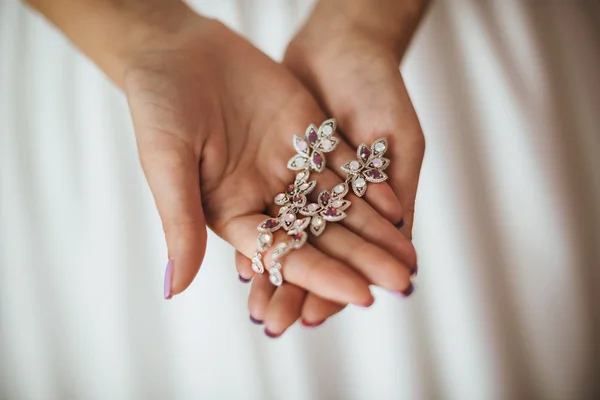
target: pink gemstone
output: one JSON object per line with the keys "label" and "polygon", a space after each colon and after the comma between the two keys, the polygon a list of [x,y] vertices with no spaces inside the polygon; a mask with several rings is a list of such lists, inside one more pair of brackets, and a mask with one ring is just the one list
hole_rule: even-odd
{"label": "pink gemstone", "polygon": [[273,227],[277,226],[277,221],[272,219],[268,220],[263,224],[264,229],[265,228],[275,228]]}
{"label": "pink gemstone", "polygon": [[295,215],[291,213],[286,213],[288,214],[285,214],[284,218],[286,221],[291,223],[292,222],[296,219]]}
{"label": "pink gemstone", "polygon": [[366,160],[371,154],[370,150],[368,148],[364,147],[361,151],[360,154],[361,158],[365,159]]}
{"label": "pink gemstone", "polygon": [[315,165],[321,165],[322,161],[322,157],[318,154],[315,154],[313,158],[313,161]]}
{"label": "pink gemstone", "polygon": [[333,207],[338,208],[342,206],[342,201],[340,200],[335,200],[332,204]]}
{"label": "pink gemstone", "polygon": [[375,159],[374,161],[373,159],[373,163],[372,161],[374,167],[379,168],[383,165],[383,161],[380,159]]}
{"label": "pink gemstone", "polygon": [[329,207],[327,210],[326,215],[331,216],[336,216],[337,214],[337,209],[333,207]]}
{"label": "pink gemstone", "polygon": [[359,169],[360,165],[358,162],[359,161],[351,161],[349,164],[349,166],[350,170],[355,171]]}
{"label": "pink gemstone", "polygon": [[325,204],[329,202],[330,198],[331,197],[329,193],[326,192],[322,194],[320,198],[323,203]]}
{"label": "pink gemstone", "polygon": [[323,139],[321,143],[322,148],[327,151],[327,150],[331,149],[332,145],[333,145],[332,141],[328,139]]}
{"label": "pink gemstone", "polygon": [[293,193],[295,189],[294,185],[288,185],[287,189],[286,190],[287,193],[289,194]]}
{"label": "pink gemstone", "polygon": [[310,184],[305,183],[301,185],[300,188],[301,190],[305,190],[308,189],[309,185]]}
{"label": "pink gemstone", "polygon": [[307,209],[312,212],[316,211],[319,207],[317,204],[313,203],[312,203],[308,205]]}
{"label": "pink gemstone", "polygon": [[285,198],[285,194],[281,193],[276,196],[275,200],[279,202],[279,201],[283,201]]}
{"label": "pink gemstone", "polygon": [[308,148],[308,144],[303,140],[297,142],[297,148],[302,151],[304,151]]}
{"label": "pink gemstone", "polygon": [[298,203],[302,201],[302,195],[298,194],[293,197],[293,201],[294,203]]}
{"label": "pink gemstone", "polygon": [[308,136],[308,139],[312,144],[316,143],[316,142],[318,138],[317,133],[315,131],[311,131]]}
{"label": "pink gemstone", "polygon": [[377,170],[371,170],[369,173],[372,178],[376,179],[380,179],[382,177],[381,173]]}
{"label": "pink gemstone", "polygon": [[299,241],[302,239],[302,233],[296,233],[298,234],[294,234],[292,237],[294,240]]}

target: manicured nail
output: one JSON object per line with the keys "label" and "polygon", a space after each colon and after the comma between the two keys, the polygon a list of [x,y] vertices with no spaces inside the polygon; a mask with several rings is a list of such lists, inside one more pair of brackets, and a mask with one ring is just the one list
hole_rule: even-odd
{"label": "manicured nail", "polygon": [[404,219],[402,218],[399,223],[398,223],[395,225],[397,229],[401,229],[405,224]]}
{"label": "manicured nail", "polygon": [[403,291],[400,292],[400,293],[403,297],[407,297],[409,296],[413,293],[415,288],[412,282],[411,282],[409,286]]}
{"label": "manicured nail", "polygon": [[239,281],[246,284],[250,282],[251,282],[252,278],[248,279],[245,278],[240,275],[238,275],[238,277]]}
{"label": "manicured nail", "polygon": [[250,314],[249,317],[252,323],[256,324],[257,325],[262,325],[263,323],[263,321],[256,319]]}
{"label": "manicured nail", "polygon": [[325,322],[325,320],[323,320],[316,322],[312,323],[307,321],[304,319],[302,319],[301,322],[302,325],[306,327],[313,328],[319,326]]}
{"label": "manicured nail", "polygon": [[270,338],[277,338],[282,335],[280,334],[282,333],[278,334],[274,333],[270,331],[266,328],[265,328],[264,332],[266,336],[268,336]]}
{"label": "manicured nail", "polygon": [[413,276],[417,276],[418,272],[418,265],[415,265],[413,269],[411,271],[411,277]]}
{"label": "manicured nail", "polygon": [[174,265],[173,261],[170,258],[169,260],[166,267],[164,281],[164,298],[168,300],[172,298],[171,286],[172,284],[173,267]]}

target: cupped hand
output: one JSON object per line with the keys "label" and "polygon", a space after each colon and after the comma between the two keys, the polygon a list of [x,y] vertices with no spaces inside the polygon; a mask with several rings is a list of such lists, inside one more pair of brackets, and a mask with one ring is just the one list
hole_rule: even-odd
{"label": "cupped hand", "polygon": [[[193,280],[202,262],[206,246],[206,225],[239,250],[239,264],[246,263],[255,250],[256,227],[266,218],[265,211],[272,207],[273,197],[292,181],[295,173],[286,169],[287,161],[294,153],[291,143],[293,134],[302,132],[309,123],[319,123],[326,118],[313,97],[290,72],[218,22],[193,15],[174,32],[154,38],[149,38],[133,59],[125,75],[124,86],[132,114],[141,162],[159,211],[173,268],[166,286],[167,297],[181,293]],[[416,261],[413,247],[389,221],[400,221],[400,203],[388,186],[372,189],[378,196],[368,201],[351,197],[352,207],[343,223],[331,225],[319,240],[287,255],[283,272],[286,282],[280,288],[268,287],[268,294],[279,300],[263,307],[255,318],[265,319],[270,330],[282,331],[303,313],[316,309],[337,309],[336,303],[366,305],[373,303],[369,285],[374,284],[397,292],[410,287],[410,272]],[[315,193],[322,189],[330,189],[342,180],[337,166],[355,157],[355,151],[346,143],[341,143],[334,152],[327,154],[328,170],[310,177],[319,181]],[[255,278],[256,284],[265,284],[265,275]],[[253,274],[241,267],[246,279]]]}
{"label": "cupped hand", "polygon": [[[283,62],[314,95],[328,113],[337,117],[339,130],[350,145],[355,147],[363,143],[371,143],[379,137],[387,137],[390,148],[386,155],[393,161],[386,171],[389,176],[388,184],[398,201],[398,208],[393,212],[380,208],[379,197],[384,189],[368,190],[364,198],[384,216],[401,230],[408,240],[412,239],[415,199],[425,144],[419,121],[411,102],[399,71],[399,63],[414,31],[405,31],[400,35],[388,35],[386,28],[370,29],[343,12],[331,2],[321,1],[305,25],[288,46]],[[312,326],[320,323],[343,308],[344,304],[331,304],[319,307],[311,306],[313,299],[309,297],[301,311],[304,325]],[[255,314],[263,315],[261,308],[272,307],[278,301],[277,296],[273,296],[271,288],[262,281],[256,281],[250,295],[250,304],[257,304]],[[296,309],[301,310],[301,300],[296,300]],[[403,294],[410,294],[413,286],[409,286]],[[373,270],[378,268],[375,262],[368,267]],[[315,247],[320,248],[320,242],[312,240]],[[237,264],[241,264],[248,263],[242,260]],[[416,265],[411,273],[416,273]]]}

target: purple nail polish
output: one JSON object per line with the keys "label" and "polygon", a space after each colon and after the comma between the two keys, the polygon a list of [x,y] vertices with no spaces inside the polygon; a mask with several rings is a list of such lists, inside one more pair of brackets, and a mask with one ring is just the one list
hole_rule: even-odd
{"label": "purple nail polish", "polygon": [[401,229],[405,224],[404,219],[402,218],[399,223],[398,223],[395,225],[397,229]]}
{"label": "purple nail polish", "polygon": [[416,276],[418,273],[418,265],[415,265],[413,269],[411,271],[411,276]]}
{"label": "purple nail polish", "polygon": [[174,265],[173,260],[169,259],[169,260],[166,267],[164,281],[164,298],[168,300],[172,298],[172,294],[171,289],[172,281],[173,269]]}
{"label": "purple nail polish", "polygon": [[252,323],[256,324],[257,325],[262,325],[263,323],[263,321],[256,319],[250,314],[249,317]]}
{"label": "purple nail polish", "polygon": [[409,286],[403,291],[400,292],[400,293],[403,297],[407,297],[409,296],[413,293],[415,288],[412,282],[411,282]]}
{"label": "purple nail polish", "polygon": [[311,323],[307,321],[304,319],[302,319],[301,322],[302,325],[306,327],[313,328],[319,326],[325,322],[325,320],[320,321],[313,323]]}
{"label": "purple nail polish", "polygon": [[238,277],[239,281],[246,284],[250,282],[251,282],[252,278],[248,279],[245,278],[240,275],[238,275]]}
{"label": "purple nail polish", "polygon": [[270,331],[266,328],[265,328],[264,332],[266,336],[268,336],[270,338],[277,338],[282,335],[281,334],[277,334]]}

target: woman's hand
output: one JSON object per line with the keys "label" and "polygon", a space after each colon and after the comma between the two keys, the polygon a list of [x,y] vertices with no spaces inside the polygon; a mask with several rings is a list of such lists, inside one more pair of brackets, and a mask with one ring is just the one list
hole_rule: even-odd
{"label": "woman's hand", "polygon": [[[256,226],[266,218],[265,210],[272,212],[273,197],[293,181],[294,173],[286,169],[287,161],[294,153],[291,143],[293,134],[303,132],[308,123],[318,123],[326,118],[312,96],[290,72],[218,22],[198,16],[182,3],[165,0],[90,3],[73,0],[57,0],[59,4],[42,2],[41,9],[126,92],[132,114],[141,162],[159,211],[166,237],[170,260],[165,288],[167,297],[181,293],[193,280],[204,258],[207,225],[236,248],[247,260],[255,250]],[[341,224],[331,224],[319,239],[286,256],[283,273],[286,281],[280,288],[268,287],[276,301],[262,309],[267,327],[273,332],[281,332],[298,318],[298,305],[306,298],[305,309],[334,307],[334,303],[368,305],[373,301],[369,288],[371,283],[395,291],[403,291],[410,286],[410,272],[416,261],[415,250],[388,220],[400,221],[400,205],[389,186],[383,184],[370,187],[374,208],[366,200],[350,197],[353,207]],[[319,180],[315,194],[342,181],[338,166],[355,157],[355,150],[342,142],[334,152],[327,154],[328,169],[311,177]],[[255,282],[266,282],[262,274]],[[242,269],[242,277],[252,277]],[[283,238],[277,232],[275,242]]]}
{"label": "woman's hand", "polygon": [[[320,122],[324,116],[308,91],[284,68],[271,60],[237,35],[217,22],[199,19],[182,28],[178,37],[149,44],[149,50],[138,53],[125,75],[124,84],[133,118],[141,161],[160,213],[174,270],[170,288],[173,294],[180,293],[193,279],[202,261],[206,243],[206,224],[248,258],[255,252],[256,228],[266,217],[263,211],[272,207],[274,197],[292,181],[295,173],[286,169],[287,160],[294,154],[291,142],[293,132],[302,132],[310,122]],[[389,221],[362,199],[350,198],[353,204],[343,224],[331,224],[319,239],[286,257],[284,265],[285,284],[276,290],[262,276],[257,279],[282,301],[274,306],[268,326],[275,331],[298,318],[293,300],[304,297],[304,292],[291,284],[313,292],[317,306],[328,305],[325,300],[369,306],[372,300],[368,284],[375,284],[398,292],[410,286],[410,270],[415,262],[414,249]],[[379,194],[376,202],[378,210],[389,218],[400,220],[399,204],[389,187],[373,185],[371,191]],[[355,151],[343,142],[335,151],[327,154],[328,164],[333,168],[355,157]],[[310,177],[319,180],[315,194],[322,189],[330,189],[343,180],[330,169]],[[242,270],[242,277],[251,278],[251,271]],[[254,318],[264,318],[259,312]]]}
{"label": "woman's hand", "polygon": [[[398,69],[399,63],[425,10],[428,1],[419,0],[399,2],[392,0],[347,1],[343,0],[321,0],[304,26],[289,45],[283,62],[311,91],[328,112],[338,118],[338,125],[348,143],[355,147],[363,142],[370,143],[380,137],[386,137],[390,146],[389,154],[393,162],[386,171],[390,177],[388,181],[399,203],[398,208],[393,211],[379,208],[378,197],[380,192],[369,190],[364,198],[392,223],[399,227],[407,238],[411,240],[416,192],[425,145],[419,122]],[[312,305],[314,298],[309,295],[303,307],[299,299],[295,309],[301,314],[305,325],[312,326],[320,323],[343,308],[343,304]],[[277,299],[271,297],[272,289],[259,279],[253,285],[250,296],[253,315],[263,315],[267,305],[272,308]],[[237,264],[242,264],[247,271],[249,262],[243,260]],[[413,289],[410,285],[403,293],[408,294]],[[314,246],[319,246],[318,241],[313,240]],[[377,263],[368,268],[377,269]]]}
{"label": "woman's hand", "polygon": [[391,187],[402,205],[403,231],[407,237],[411,239],[416,194],[420,170],[425,148],[425,143],[420,124],[398,69],[400,61],[426,9],[428,0],[397,1],[393,0],[358,0],[351,2],[340,0],[321,0],[305,25],[289,45],[283,62],[312,92],[324,108],[338,119],[338,128],[353,147],[382,136],[388,137],[390,155],[394,161],[387,170]]}

